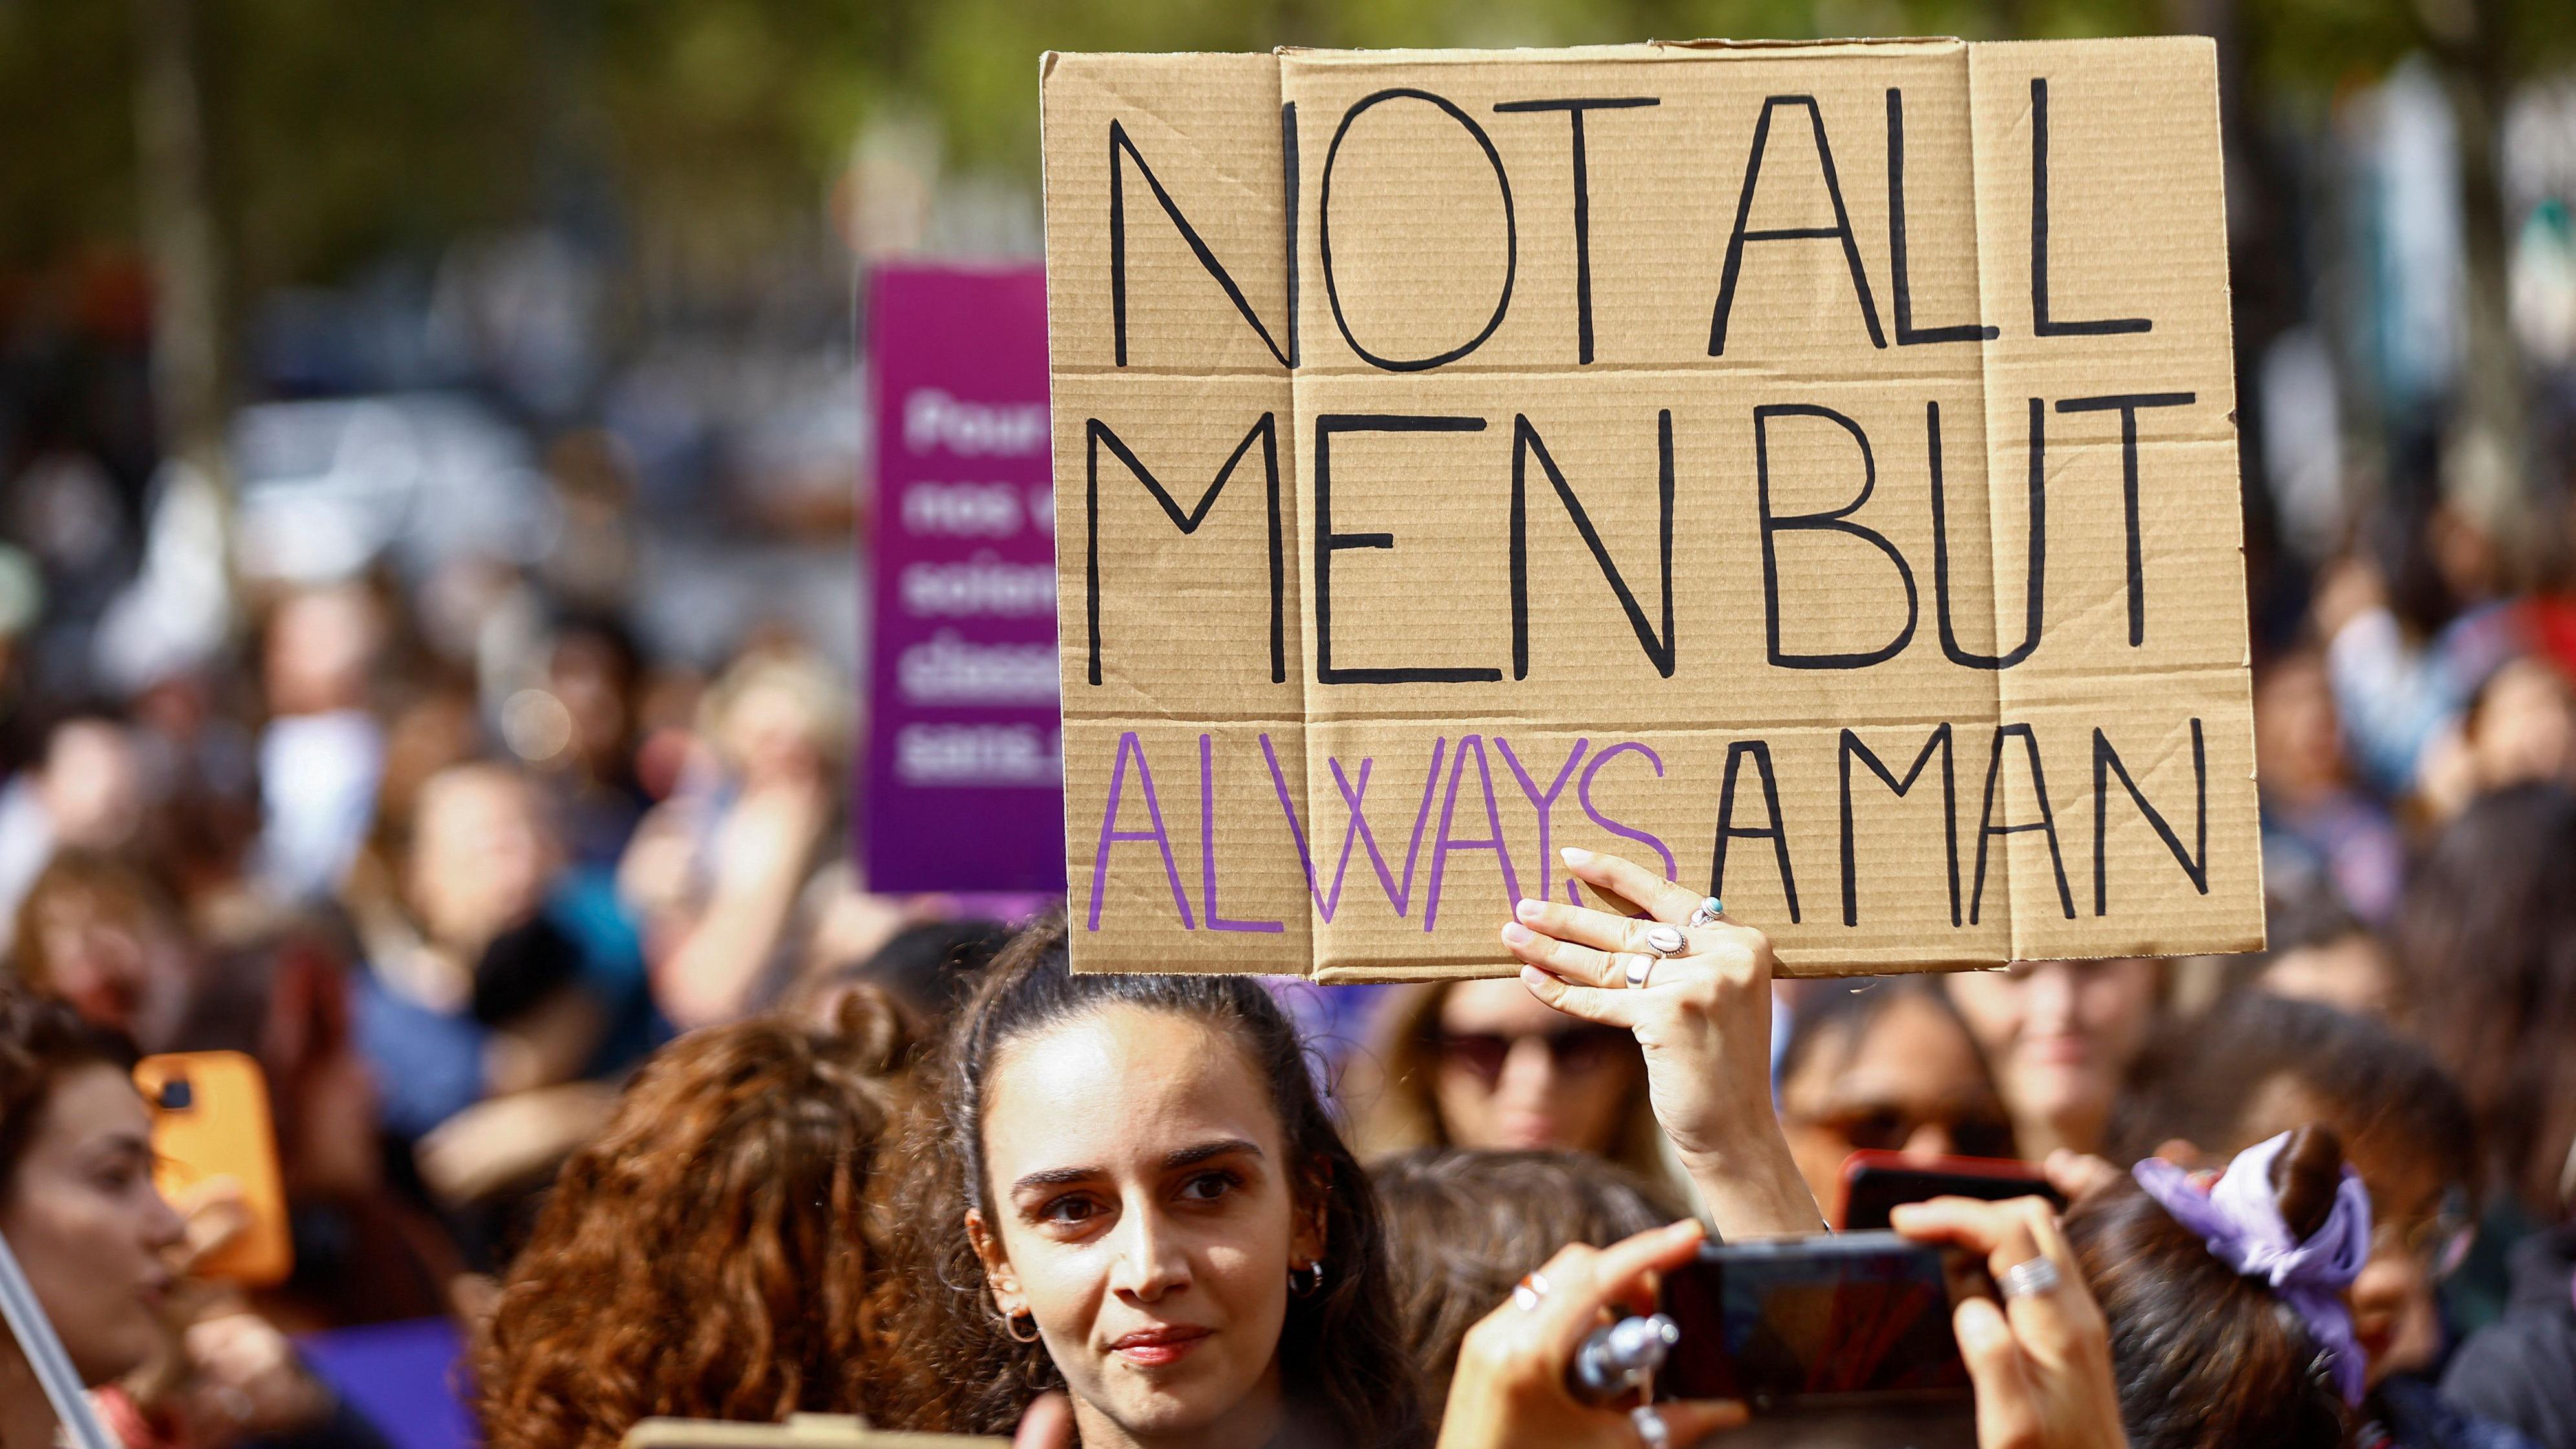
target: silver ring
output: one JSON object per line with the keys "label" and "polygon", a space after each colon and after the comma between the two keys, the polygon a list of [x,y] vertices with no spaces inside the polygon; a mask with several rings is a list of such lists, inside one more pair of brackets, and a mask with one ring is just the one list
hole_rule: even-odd
{"label": "silver ring", "polygon": [[2063,1282],[2062,1274],[2054,1261],[2044,1255],[2014,1265],[2005,1271],[1998,1286],[2005,1300],[2043,1295],[2056,1290]]}
{"label": "silver ring", "polygon": [[1550,1289],[1544,1274],[1533,1272],[1524,1276],[1513,1288],[1511,1298],[1515,1307],[1524,1312],[1534,1312]]}
{"label": "silver ring", "polygon": [[1690,915],[1687,924],[1693,928],[1719,923],[1724,910],[1723,902],[1717,897],[1711,896],[1703,899]]}
{"label": "silver ring", "polygon": [[1682,953],[1688,946],[1687,938],[1680,928],[1659,922],[1649,926],[1644,930],[1642,938],[1646,948],[1657,956],[1668,958]]}
{"label": "silver ring", "polygon": [[1630,1413],[1630,1421],[1642,1443],[1649,1449],[1668,1449],[1672,1442],[1670,1430],[1658,1408],[1650,1404],[1636,1406]]}
{"label": "silver ring", "polygon": [[1632,990],[1643,989],[1647,984],[1658,958],[1642,954],[1628,953],[1623,955],[1624,963],[1624,977],[1627,988]]}

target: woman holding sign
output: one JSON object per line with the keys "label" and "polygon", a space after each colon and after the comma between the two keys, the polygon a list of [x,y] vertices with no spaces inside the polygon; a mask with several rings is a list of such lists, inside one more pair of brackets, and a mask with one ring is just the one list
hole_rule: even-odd
{"label": "woman holding sign", "polygon": [[[952,1029],[936,1068],[937,1109],[915,1141],[899,1220],[918,1233],[891,1336],[921,1428],[1005,1432],[1041,1389],[1067,1388],[1084,1445],[1412,1445],[1422,1437],[1408,1347],[1398,1340],[1376,1195],[1317,1099],[1294,1028],[1262,987],[1240,976],[1071,975],[1061,923],[1033,928],[1007,951]],[[1654,1106],[1726,1236],[1814,1231],[1821,1222],[1769,1108],[1769,941],[1704,910],[1704,902],[1617,858],[1569,851],[1568,866],[1605,893],[1647,906],[1651,919],[1528,902],[1505,936],[1535,993],[1555,1007],[1638,1036]]]}
{"label": "woman holding sign", "polygon": [[1501,941],[1524,966],[1520,979],[1538,999],[1571,1016],[1631,1031],[1643,1052],[1652,1108],[1724,1238],[1815,1232],[1824,1224],[1773,1113],[1770,1078],[1772,946],[1764,933],[1727,921],[1715,902],[1620,857],[1567,847],[1561,853],[1568,870],[1599,894],[1640,907],[1643,916],[1523,899]]}

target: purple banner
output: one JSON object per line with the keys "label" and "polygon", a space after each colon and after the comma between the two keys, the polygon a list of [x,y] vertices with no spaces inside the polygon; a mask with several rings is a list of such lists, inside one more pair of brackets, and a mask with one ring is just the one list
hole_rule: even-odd
{"label": "purple banner", "polygon": [[890,266],[872,272],[866,312],[875,434],[874,596],[867,759],[859,815],[863,865],[873,891],[1060,892],[1065,883],[1045,294],[1042,269]]}

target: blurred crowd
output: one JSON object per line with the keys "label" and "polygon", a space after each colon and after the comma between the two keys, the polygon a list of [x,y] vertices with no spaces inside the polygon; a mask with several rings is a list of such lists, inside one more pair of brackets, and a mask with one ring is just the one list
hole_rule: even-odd
{"label": "blurred crowd", "polygon": [[[235,1049],[264,1069],[292,1222],[293,1276],[256,1294],[173,1293],[152,1367],[119,1388],[117,1423],[135,1447],[372,1434],[286,1348],[286,1334],[394,1320],[451,1317],[477,1343],[513,1323],[505,1284],[550,1282],[568,1312],[621,1261],[601,1243],[654,1223],[708,1282],[725,1281],[751,1234],[817,1230],[733,1175],[703,1171],[746,1121],[699,1110],[712,1100],[821,1101],[820,1200],[885,1210],[852,1164],[943,1091],[919,1066],[1023,920],[1045,905],[874,895],[850,858],[850,756],[860,723],[848,661],[792,624],[754,619],[710,655],[645,629],[630,450],[610,431],[568,429],[539,454],[537,546],[436,515],[470,506],[418,491],[397,537],[447,540],[415,552],[331,533],[353,514],[198,487],[72,430],[19,432],[0,461],[0,942],[8,978],[148,1053]],[[1849,1154],[1864,1149],[2047,1162],[2081,1204],[2092,1173],[2161,1158],[2206,1168],[2296,1129],[2327,1128],[2368,1193],[2375,1229],[2347,1296],[2368,1382],[2344,1428],[2402,1446],[2576,1446],[2576,575],[2576,513],[2548,494],[2506,522],[2451,500],[2382,518],[2321,567],[2256,560],[2254,692],[2271,949],[2251,958],[2045,963],[1937,979],[1799,981],[1764,987],[1766,1108],[1812,1202],[1830,1212]],[[1353,1161],[1368,1164],[1390,1219],[1392,1303],[1429,1382],[1445,1381],[1478,1317],[1560,1243],[1609,1242],[1680,1215],[1724,1225],[1728,1187],[1694,1170],[1635,1023],[1587,1019],[1506,978],[1391,988],[1273,987]],[[840,1281],[818,1261],[809,1277],[707,1312],[703,1354],[589,1338],[598,1324],[519,1321],[528,1352],[484,1358],[487,1426],[508,1449],[600,1449],[645,1410],[743,1417],[888,1404],[852,1365],[875,1276]],[[2174,1312],[2152,1234],[2105,1219],[2075,1237],[2117,1339],[2125,1315]],[[986,1404],[904,1416],[963,1429],[1008,1428],[1028,1394]],[[609,1376],[626,1397],[584,1416],[546,1373]],[[185,1254],[212,1248],[222,1205],[183,1203]],[[2124,1394],[2181,1393],[2135,1356],[2120,1361]],[[781,1357],[747,1378],[730,1343],[750,1329]],[[332,422],[342,451],[369,446],[362,416]],[[967,1364],[1047,1375],[1007,1350]],[[631,1316],[680,1312],[640,1289]]]}

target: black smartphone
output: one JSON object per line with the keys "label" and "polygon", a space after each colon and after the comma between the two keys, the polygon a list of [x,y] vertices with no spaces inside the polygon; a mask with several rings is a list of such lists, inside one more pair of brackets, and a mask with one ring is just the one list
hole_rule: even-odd
{"label": "black smartphone", "polygon": [[1952,1310],[1965,1296],[1995,1296],[1982,1264],[1971,1254],[1908,1242],[1892,1233],[1866,1232],[1714,1245],[1662,1278],[1662,1308],[1679,1327],[1678,1340],[1655,1382],[1657,1398],[1735,1399],[1744,1402],[1778,1442],[1860,1449],[1929,1449],[1974,1443],[1971,1386],[1952,1331]]}
{"label": "black smartphone", "polygon": [[2067,1204],[2063,1195],[2050,1185],[2036,1168],[2016,1160],[1955,1157],[1927,1157],[1867,1150],[1853,1153],[1842,1168],[1842,1193],[1837,1223],[1846,1231],[1886,1229],[1894,1207],[1950,1195],[1994,1202],[2028,1196],[2040,1196],[2061,1212]]}

